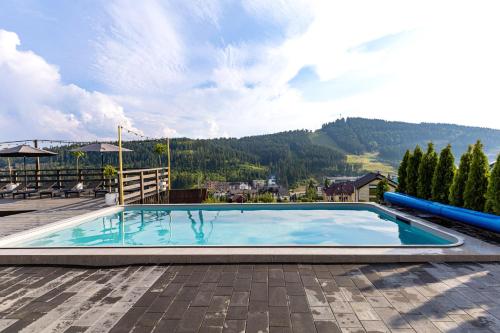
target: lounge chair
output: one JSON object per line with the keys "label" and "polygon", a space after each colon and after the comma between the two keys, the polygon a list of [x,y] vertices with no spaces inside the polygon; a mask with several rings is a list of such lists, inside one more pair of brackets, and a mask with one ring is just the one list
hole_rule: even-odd
{"label": "lounge chair", "polygon": [[12,193],[12,198],[14,199],[19,196],[22,196],[24,200],[25,199],[31,195],[37,192],[35,188],[30,185],[32,184],[28,184],[28,185],[20,189],[18,189],[16,188]]}
{"label": "lounge chair", "polygon": [[102,181],[96,181],[88,184],[87,188],[89,188],[94,195],[94,197],[98,197],[100,195],[104,195],[109,192],[103,185],[104,185]]}
{"label": "lounge chair", "polygon": [[5,196],[5,195],[9,195],[13,193],[20,185],[20,184],[13,183],[9,183],[0,188],[0,195],[3,199]]}
{"label": "lounge chair", "polygon": [[44,196],[50,196],[52,199],[60,190],[60,189],[57,185],[57,181],[53,183],[41,184],[38,189],[33,195],[39,195],[40,199]]}
{"label": "lounge chair", "polygon": [[85,186],[80,182],[77,183],[69,189],[63,190],[65,198],[68,198],[72,196],[73,195],[77,195],[75,196],[80,197],[80,194],[85,191]]}

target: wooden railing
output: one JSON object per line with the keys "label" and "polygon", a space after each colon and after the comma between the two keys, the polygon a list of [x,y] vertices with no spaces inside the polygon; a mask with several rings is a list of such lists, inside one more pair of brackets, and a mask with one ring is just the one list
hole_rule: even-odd
{"label": "wooden railing", "polygon": [[151,169],[147,169],[129,170],[123,171],[123,190],[124,194],[123,197],[125,203],[144,203],[154,201],[159,202],[162,192],[168,192],[169,173],[167,168],[153,168]]}
{"label": "wooden railing", "polygon": [[[90,168],[92,169],[78,169],[78,173],[76,169],[42,169],[37,171],[32,169],[26,170],[26,177],[24,170],[14,169],[10,172],[4,169],[0,169],[0,182],[4,183],[5,182],[24,183],[26,178],[29,185],[37,188],[43,184],[55,184],[61,188],[70,183],[81,182],[85,183],[90,182],[105,182],[102,169]],[[116,184],[116,181],[111,182]]]}

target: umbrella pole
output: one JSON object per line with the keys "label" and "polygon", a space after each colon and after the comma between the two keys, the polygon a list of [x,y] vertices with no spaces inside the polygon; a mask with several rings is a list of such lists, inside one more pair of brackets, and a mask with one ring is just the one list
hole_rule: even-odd
{"label": "umbrella pole", "polygon": [[26,158],[24,155],[23,159],[24,171],[25,184],[25,188],[27,188],[27,178],[26,163]]}

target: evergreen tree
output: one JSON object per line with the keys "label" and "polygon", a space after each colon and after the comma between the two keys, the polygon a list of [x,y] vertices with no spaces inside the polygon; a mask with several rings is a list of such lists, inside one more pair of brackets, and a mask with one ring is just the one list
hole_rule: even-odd
{"label": "evergreen tree", "polygon": [[493,169],[489,179],[489,183],[487,193],[487,201],[486,205],[487,207],[487,211],[495,214],[500,216],[500,154],[499,154],[496,161]]}
{"label": "evergreen tree", "polygon": [[488,183],[488,177],[489,167],[487,158],[483,151],[483,146],[479,139],[474,146],[472,151],[470,168],[468,178],[465,186],[464,197],[464,207],[470,209],[478,211],[483,211],[485,207],[486,195]]}
{"label": "evergreen tree", "polygon": [[449,202],[448,200],[451,186],[453,181],[455,170],[454,158],[450,143],[441,151],[439,158],[433,177],[432,182],[432,200],[440,202],[446,204]]}
{"label": "evergreen tree", "polygon": [[388,183],[386,179],[382,179],[384,180],[379,181],[376,188],[377,198],[378,202],[380,203],[384,201],[384,193],[388,191],[389,191],[389,187]]}
{"label": "evergreen tree", "polygon": [[455,175],[453,183],[450,189],[450,193],[449,202],[453,205],[459,207],[464,207],[464,194],[465,186],[468,177],[472,152],[472,146],[470,145],[467,152],[462,155],[460,159],[459,169],[457,171]]}
{"label": "evergreen tree", "polygon": [[418,173],[419,167],[423,156],[423,152],[418,144],[409,160],[407,168],[406,183],[406,193],[413,196],[417,196]]}
{"label": "evergreen tree", "polygon": [[436,152],[435,152],[433,143],[429,142],[427,151],[424,155],[421,163],[419,167],[418,173],[417,196],[424,199],[430,199],[432,195],[432,185],[433,177],[438,161],[438,157]]}
{"label": "evergreen tree", "polygon": [[406,152],[402,160],[398,169],[398,192],[403,193],[407,193],[407,170],[409,161],[411,157],[411,154],[409,150],[406,150]]}

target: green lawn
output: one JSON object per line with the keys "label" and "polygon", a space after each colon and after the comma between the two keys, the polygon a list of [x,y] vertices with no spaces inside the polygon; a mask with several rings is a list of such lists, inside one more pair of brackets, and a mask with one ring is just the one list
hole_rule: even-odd
{"label": "green lawn", "polygon": [[360,155],[347,155],[347,163],[357,163],[361,164],[363,169],[367,171],[375,172],[380,171],[382,174],[395,173],[396,171],[393,166],[379,161],[377,159],[379,153],[367,153]]}

